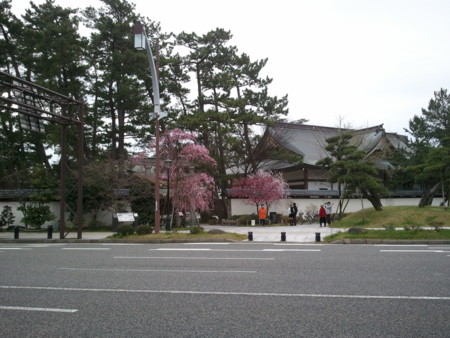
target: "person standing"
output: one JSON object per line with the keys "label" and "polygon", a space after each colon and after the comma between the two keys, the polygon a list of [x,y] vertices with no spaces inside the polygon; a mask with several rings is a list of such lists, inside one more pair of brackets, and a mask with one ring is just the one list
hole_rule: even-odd
{"label": "person standing", "polygon": [[328,224],[329,227],[331,223],[332,204],[329,202],[331,201],[329,201],[325,203],[326,216],[326,220]]}
{"label": "person standing", "polygon": [[258,211],[259,223],[260,226],[264,226],[265,225],[265,221],[267,216],[267,211],[264,206],[264,204],[262,204]]}
{"label": "person standing", "polygon": [[319,218],[320,226],[321,228],[323,223],[325,228],[326,226],[326,211],[323,205],[322,204],[319,210]]}
{"label": "person standing", "polygon": [[293,202],[293,221],[294,225],[297,225],[297,219],[298,209],[295,202],[294,204]]}
{"label": "person standing", "polygon": [[289,206],[288,211],[289,224],[291,227],[294,223],[294,210],[292,202]]}

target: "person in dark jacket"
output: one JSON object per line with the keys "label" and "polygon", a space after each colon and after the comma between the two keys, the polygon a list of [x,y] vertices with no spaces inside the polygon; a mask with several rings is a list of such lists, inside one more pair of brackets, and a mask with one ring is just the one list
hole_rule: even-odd
{"label": "person in dark jacket", "polygon": [[295,202],[294,204],[293,202],[293,221],[294,225],[297,225],[297,219],[298,209]]}
{"label": "person in dark jacket", "polygon": [[322,204],[319,210],[319,217],[320,227],[322,227],[322,222],[324,225],[325,228],[326,226],[326,211],[323,205]]}

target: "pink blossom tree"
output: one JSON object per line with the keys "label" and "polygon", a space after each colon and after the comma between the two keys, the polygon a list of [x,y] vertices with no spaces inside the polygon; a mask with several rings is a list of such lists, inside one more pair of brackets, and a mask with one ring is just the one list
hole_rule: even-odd
{"label": "pink blossom tree", "polygon": [[[215,183],[213,177],[202,171],[211,166],[215,166],[217,162],[209,155],[209,151],[204,146],[197,143],[197,137],[194,133],[182,130],[177,128],[177,129],[167,131],[161,136],[160,143],[161,151],[160,149],[161,159],[164,159],[164,166],[168,165],[168,160],[170,160],[170,167],[162,171],[162,179],[167,179],[170,184],[170,192],[173,209],[177,211],[175,215],[178,215],[178,211],[184,212],[190,210],[191,217],[195,217],[195,211],[203,212],[209,209],[212,205],[215,189]],[[169,176],[167,178],[167,172],[169,172]]]}
{"label": "pink blossom tree", "polygon": [[235,188],[231,189],[231,195],[235,197],[245,199],[244,201],[249,204],[254,204],[258,212],[259,205],[266,204],[267,206],[267,211],[269,211],[270,205],[275,202],[287,197],[289,186],[280,173],[274,173],[267,171],[258,171],[257,173],[241,179]]}

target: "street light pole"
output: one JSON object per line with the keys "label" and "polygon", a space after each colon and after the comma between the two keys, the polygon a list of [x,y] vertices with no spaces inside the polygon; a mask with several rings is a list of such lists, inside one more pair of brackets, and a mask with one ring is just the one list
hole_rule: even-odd
{"label": "street light pole", "polygon": [[146,50],[151,73],[153,94],[154,113],[155,123],[155,141],[156,145],[155,154],[155,162],[156,160],[155,169],[155,233],[160,233],[160,203],[159,199],[160,167],[159,158],[160,153],[159,148],[159,119],[161,114],[160,105],[159,83],[155,63],[148,39],[145,33],[144,26],[140,23],[135,23],[135,48],[139,50]]}

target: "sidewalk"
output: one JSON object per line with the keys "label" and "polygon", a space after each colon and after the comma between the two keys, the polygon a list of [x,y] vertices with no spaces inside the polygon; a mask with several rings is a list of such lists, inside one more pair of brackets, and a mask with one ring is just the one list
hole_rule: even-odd
{"label": "sidewalk", "polygon": [[323,238],[332,234],[342,231],[346,231],[349,229],[338,228],[320,227],[319,224],[303,224],[295,226],[287,226],[265,227],[253,226],[241,227],[233,226],[211,225],[201,225],[207,231],[213,229],[219,229],[223,231],[247,235],[251,231],[253,236],[253,241],[264,242],[281,242],[281,233],[284,232],[286,237],[286,242],[301,243],[309,243],[316,242],[316,233],[320,233],[320,237],[323,241]]}
{"label": "sidewalk", "polygon": [[[303,225],[291,226],[264,227],[254,226],[241,227],[235,226],[209,225],[202,225],[206,232],[212,229],[219,229],[226,232],[242,234],[248,236],[249,232],[252,232],[254,242],[282,242],[281,233],[285,232],[286,242],[299,243],[311,243],[316,242],[316,233],[320,233],[321,241],[326,236],[341,231],[345,231],[348,229],[335,229],[327,227],[321,227],[317,224],[301,224]],[[47,231],[42,231],[38,232],[21,230],[19,233],[19,240],[23,240],[48,241],[47,237],[48,235]],[[100,240],[105,239],[116,232],[82,232],[82,240]],[[14,240],[14,232],[0,232],[0,241],[5,240]],[[64,239],[77,241],[77,232],[75,231],[69,233]],[[60,240],[60,235],[58,231],[54,231],[52,235],[52,240]],[[165,232],[162,228],[161,232]]]}

